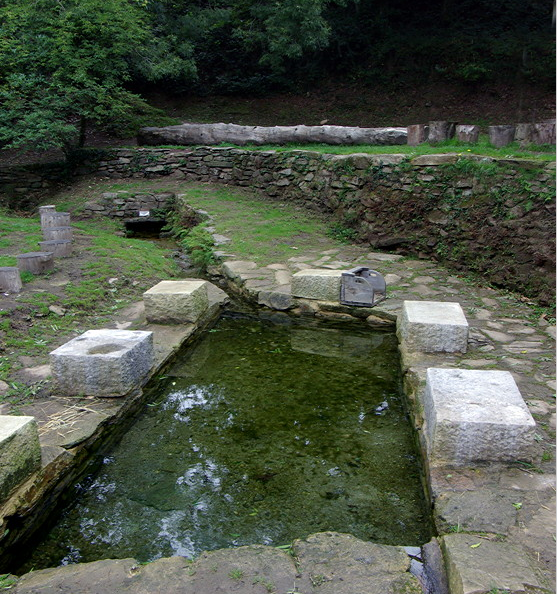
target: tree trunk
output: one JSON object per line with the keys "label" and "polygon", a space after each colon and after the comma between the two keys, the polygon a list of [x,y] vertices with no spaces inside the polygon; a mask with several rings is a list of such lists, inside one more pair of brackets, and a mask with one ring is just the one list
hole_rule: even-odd
{"label": "tree trunk", "polygon": [[81,116],[80,120],[79,131],[79,136],[78,147],[81,148],[85,146],[86,137],[87,121],[85,117]]}

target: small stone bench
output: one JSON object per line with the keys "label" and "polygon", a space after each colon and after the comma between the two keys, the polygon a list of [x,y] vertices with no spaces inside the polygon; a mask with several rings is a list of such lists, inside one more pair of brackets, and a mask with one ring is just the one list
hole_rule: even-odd
{"label": "small stone bench", "polygon": [[7,293],[17,293],[22,289],[22,285],[19,268],[15,267],[0,267],[0,291]]}
{"label": "small stone bench", "polygon": [[57,392],[66,395],[81,395],[105,397],[124,396],[134,389],[140,387],[154,365],[153,333],[149,331],[137,331],[102,329],[88,331],[51,352],[50,354],[52,374]]}
{"label": "small stone bench", "polygon": [[431,462],[459,466],[482,462],[508,462],[516,460],[532,460],[534,453],[535,422],[526,405],[511,374],[506,371],[451,369],[444,368],[428,368],[424,400],[425,432],[428,457]]}
{"label": "small stone bench", "polygon": [[27,271],[36,274],[42,274],[53,270],[54,266],[54,256],[52,252],[30,252],[18,255],[17,260],[18,268],[23,271]]}
{"label": "small stone bench", "polygon": [[203,280],[194,279],[177,281],[162,281],[143,294],[146,318],[151,323],[169,324],[176,323],[195,323],[209,309],[208,282]]}
{"label": "small stone bench", "polygon": [[468,332],[468,323],[459,303],[445,302],[413,301],[404,301],[401,314],[397,321],[397,334],[404,347],[411,351],[432,353],[439,352],[459,352],[463,353],[467,352]]}
{"label": "small stone bench", "polygon": [[295,273],[292,277],[292,296],[308,299],[332,302],[340,302],[340,296],[341,276],[344,271],[340,270],[320,269],[307,269]]}
{"label": "small stone bench", "polygon": [[0,501],[4,501],[12,490],[27,479],[30,475],[41,467],[41,451],[39,441],[37,425],[34,417],[26,416],[1,415],[0,420]]}

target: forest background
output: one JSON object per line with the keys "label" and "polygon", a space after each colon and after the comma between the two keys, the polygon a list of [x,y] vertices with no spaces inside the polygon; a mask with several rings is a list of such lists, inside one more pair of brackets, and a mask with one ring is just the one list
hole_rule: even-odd
{"label": "forest background", "polygon": [[[236,124],[318,124],[322,118],[332,124],[372,125],[405,125],[438,118],[469,118],[466,123],[507,123],[554,116],[555,47],[554,6],[550,0],[239,0],[0,0],[0,147],[4,149],[62,149],[66,154],[85,143],[91,129],[121,136],[132,136],[140,126],[183,121],[208,121],[220,115],[206,106],[231,105],[240,97],[250,99],[252,107],[226,113]],[[266,113],[265,106],[278,104],[283,106]],[[498,107],[489,111],[491,101]]]}

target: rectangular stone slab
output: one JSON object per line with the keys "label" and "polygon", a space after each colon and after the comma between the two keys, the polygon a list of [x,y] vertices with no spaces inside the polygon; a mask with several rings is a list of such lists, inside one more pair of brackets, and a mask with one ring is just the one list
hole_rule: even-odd
{"label": "rectangular stone slab", "polygon": [[468,339],[468,323],[459,303],[449,302],[413,301],[404,301],[402,311],[397,321],[397,333],[404,347],[411,351],[428,352],[466,352]]}
{"label": "rectangular stone slab", "polygon": [[429,460],[432,464],[466,465],[481,461],[504,462],[519,460],[531,460],[534,453],[535,422],[526,405],[511,374],[505,371],[429,368],[426,375],[426,386],[424,398],[425,432]]}
{"label": "rectangular stone slab", "polygon": [[0,420],[0,501],[4,501],[12,490],[27,479],[31,474],[40,469],[41,465],[41,454],[37,426],[34,417],[26,416],[1,415]]}
{"label": "rectangular stone slab", "polygon": [[292,296],[315,300],[334,302],[340,302],[340,287],[342,270],[318,269],[306,269],[292,275]]}
{"label": "rectangular stone slab", "polygon": [[207,281],[196,279],[189,279],[180,281],[162,281],[147,291],[143,295],[146,317],[149,322],[165,324],[174,323],[195,323],[209,308]]}
{"label": "rectangular stone slab", "polygon": [[57,392],[66,395],[82,395],[106,397],[122,396],[139,387],[152,368],[154,359],[153,332],[103,329],[101,330],[90,330],[63,345],[50,353],[52,374]]}

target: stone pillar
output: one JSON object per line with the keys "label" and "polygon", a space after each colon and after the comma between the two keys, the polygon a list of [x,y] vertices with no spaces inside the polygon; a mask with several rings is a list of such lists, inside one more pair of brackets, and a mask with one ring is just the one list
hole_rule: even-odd
{"label": "stone pillar", "polygon": [[533,128],[533,124],[527,123],[517,123],[515,129],[515,133],[514,140],[520,143],[521,147],[532,143]]}
{"label": "stone pillar", "polygon": [[0,267],[0,291],[8,293],[16,293],[21,290],[22,286],[19,269],[16,267]]}
{"label": "stone pillar", "polygon": [[416,146],[427,141],[428,137],[429,127],[425,125],[421,124],[415,124],[407,127],[407,144],[410,146]]}
{"label": "stone pillar", "polygon": [[70,226],[64,226],[60,227],[51,227],[43,228],[43,236],[45,241],[49,241],[72,240],[73,236],[72,229]]}
{"label": "stone pillar", "polygon": [[555,145],[556,143],[556,127],[555,120],[546,122],[533,124],[532,135],[532,144],[538,145],[542,145],[546,144]]}
{"label": "stone pillar", "polygon": [[456,124],[455,122],[441,121],[429,121],[429,132],[428,141],[430,144],[434,144],[440,142],[453,138],[455,133]]}
{"label": "stone pillar", "polygon": [[506,146],[512,142],[513,142],[515,135],[515,125],[498,125],[496,126],[488,126],[489,136],[489,141],[494,147],[499,148]]}
{"label": "stone pillar", "polygon": [[52,252],[31,252],[23,254],[17,256],[18,269],[30,272],[34,274],[41,274],[52,270],[54,266],[54,256]]}
{"label": "stone pillar", "polygon": [[47,228],[55,227],[68,226],[70,225],[70,213],[66,212],[58,212],[48,209],[40,211],[41,217],[41,226],[43,230]]}
{"label": "stone pillar", "polygon": [[473,125],[456,125],[456,135],[457,139],[461,142],[468,143],[477,143],[479,135],[480,130],[479,126]]}
{"label": "stone pillar", "polygon": [[69,240],[49,240],[47,241],[39,242],[40,250],[53,252],[54,257],[69,257],[72,253],[72,242]]}

